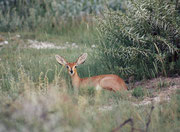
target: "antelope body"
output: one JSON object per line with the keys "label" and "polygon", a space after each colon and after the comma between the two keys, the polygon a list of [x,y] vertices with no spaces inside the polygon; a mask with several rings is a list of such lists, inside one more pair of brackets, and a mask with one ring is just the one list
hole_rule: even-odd
{"label": "antelope body", "polygon": [[76,61],[77,62],[69,63],[62,57],[58,55],[55,56],[56,59],[58,63],[62,65],[67,67],[68,72],[70,75],[72,80],[72,84],[74,88],[94,87],[98,90],[103,88],[104,89],[112,91],[127,90],[127,87],[124,81],[119,76],[112,74],[101,75],[90,77],[84,78],[80,78],[78,75],[76,67],[79,65],[84,63],[87,57],[87,53],[83,53]]}

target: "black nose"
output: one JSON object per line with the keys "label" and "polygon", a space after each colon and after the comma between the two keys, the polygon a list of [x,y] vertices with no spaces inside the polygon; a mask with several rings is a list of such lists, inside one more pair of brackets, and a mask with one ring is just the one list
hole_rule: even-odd
{"label": "black nose", "polygon": [[70,72],[72,75],[73,72],[71,68]]}

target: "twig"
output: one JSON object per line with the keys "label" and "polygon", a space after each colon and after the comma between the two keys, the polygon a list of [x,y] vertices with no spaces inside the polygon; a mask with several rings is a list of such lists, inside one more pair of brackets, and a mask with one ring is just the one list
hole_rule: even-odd
{"label": "twig", "polygon": [[129,119],[124,121],[121,125],[113,130],[112,131],[112,132],[116,132],[122,128],[122,127],[128,123],[130,123],[131,127],[131,132],[137,131],[142,132],[144,132],[144,130],[140,129],[134,128],[134,123],[132,119],[130,117]]}
{"label": "twig", "polygon": [[133,130],[132,129],[134,124],[132,119],[130,117],[129,119],[124,121],[121,125],[113,130],[112,131],[112,132],[116,132],[126,124],[129,122],[130,122],[131,126],[131,131],[133,132]]}
{"label": "twig", "polygon": [[146,124],[146,128],[145,132],[148,132],[148,128],[151,121],[151,118],[152,112],[154,108],[154,106],[152,106],[149,114],[148,121]]}
{"label": "twig", "polygon": [[148,128],[151,121],[151,118],[152,112],[154,108],[154,106],[152,106],[148,117],[148,122],[146,124],[146,129],[145,130],[136,128],[134,128],[134,124],[133,119],[130,118],[126,120],[116,128],[112,130],[112,132],[116,132],[120,130],[122,127],[128,123],[130,123],[131,127],[131,132],[137,131],[142,132],[148,132]]}

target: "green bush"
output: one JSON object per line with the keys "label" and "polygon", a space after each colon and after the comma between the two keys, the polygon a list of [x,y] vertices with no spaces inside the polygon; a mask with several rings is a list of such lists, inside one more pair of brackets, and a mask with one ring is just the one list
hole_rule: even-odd
{"label": "green bush", "polygon": [[143,97],[144,95],[144,93],[143,88],[139,87],[137,87],[133,89],[132,95],[136,97]]}
{"label": "green bush", "polygon": [[[100,44],[99,49],[101,58],[108,71],[121,74],[122,76],[127,77],[134,75],[136,79],[149,78],[154,77],[158,75],[167,75],[170,68],[169,62],[171,57],[172,57],[176,54],[175,58],[177,61],[177,54],[179,45],[180,37],[180,15],[175,7],[175,3],[161,0],[138,0],[134,1],[128,0],[125,11],[117,11],[107,10],[105,13],[103,18],[98,18],[99,28],[98,27],[99,32]],[[171,72],[176,70],[175,64],[171,68]]]}

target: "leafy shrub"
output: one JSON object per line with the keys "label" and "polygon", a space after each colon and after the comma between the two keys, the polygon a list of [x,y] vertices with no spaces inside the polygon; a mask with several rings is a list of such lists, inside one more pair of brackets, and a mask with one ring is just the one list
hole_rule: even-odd
{"label": "leafy shrub", "polygon": [[143,97],[144,96],[144,92],[142,88],[140,87],[136,87],[138,88],[134,88],[132,94],[133,96],[138,97]]}
{"label": "leafy shrub", "polygon": [[[123,12],[124,11],[117,11],[107,10],[105,13],[103,18],[98,19],[99,26],[98,31],[99,29],[100,46],[99,50],[103,61],[108,71],[121,74],[122,76],[126,77],[134,75],[138,79],[154,77],[160,74],[163,75],[167,75],[167,71],[169,70],[170,66],[169,62],[169,58],[176,56],[174,60],[177,60],[177,55],[180,39],[180,15],[176,9],[174,3],[160,0],[139,0],[133,1],[129,0],[126,5],[127,9]],[[172,69],[171,67],[171,72],[176,70],[174,65]]]}
{"label": "leafy shrub", "polygon": [[92,20],[91,14],[100,14],[106,5],[110,8],[116,10],[121,9],[121,4],[122,0],[107,0],[109,1],[103,0],[60,0],[62,1],[56,0],[23,0],[1,0],[0,3],[0,30],[5,31],[14,31],[20,29],[41,29],[39,30],[45,29],[45,31],[50,30],[63,30],[63,27],[68,28],[65,26],[74,26],[76,23],[76,27],[82,21],[86,21],[91,22]]}

